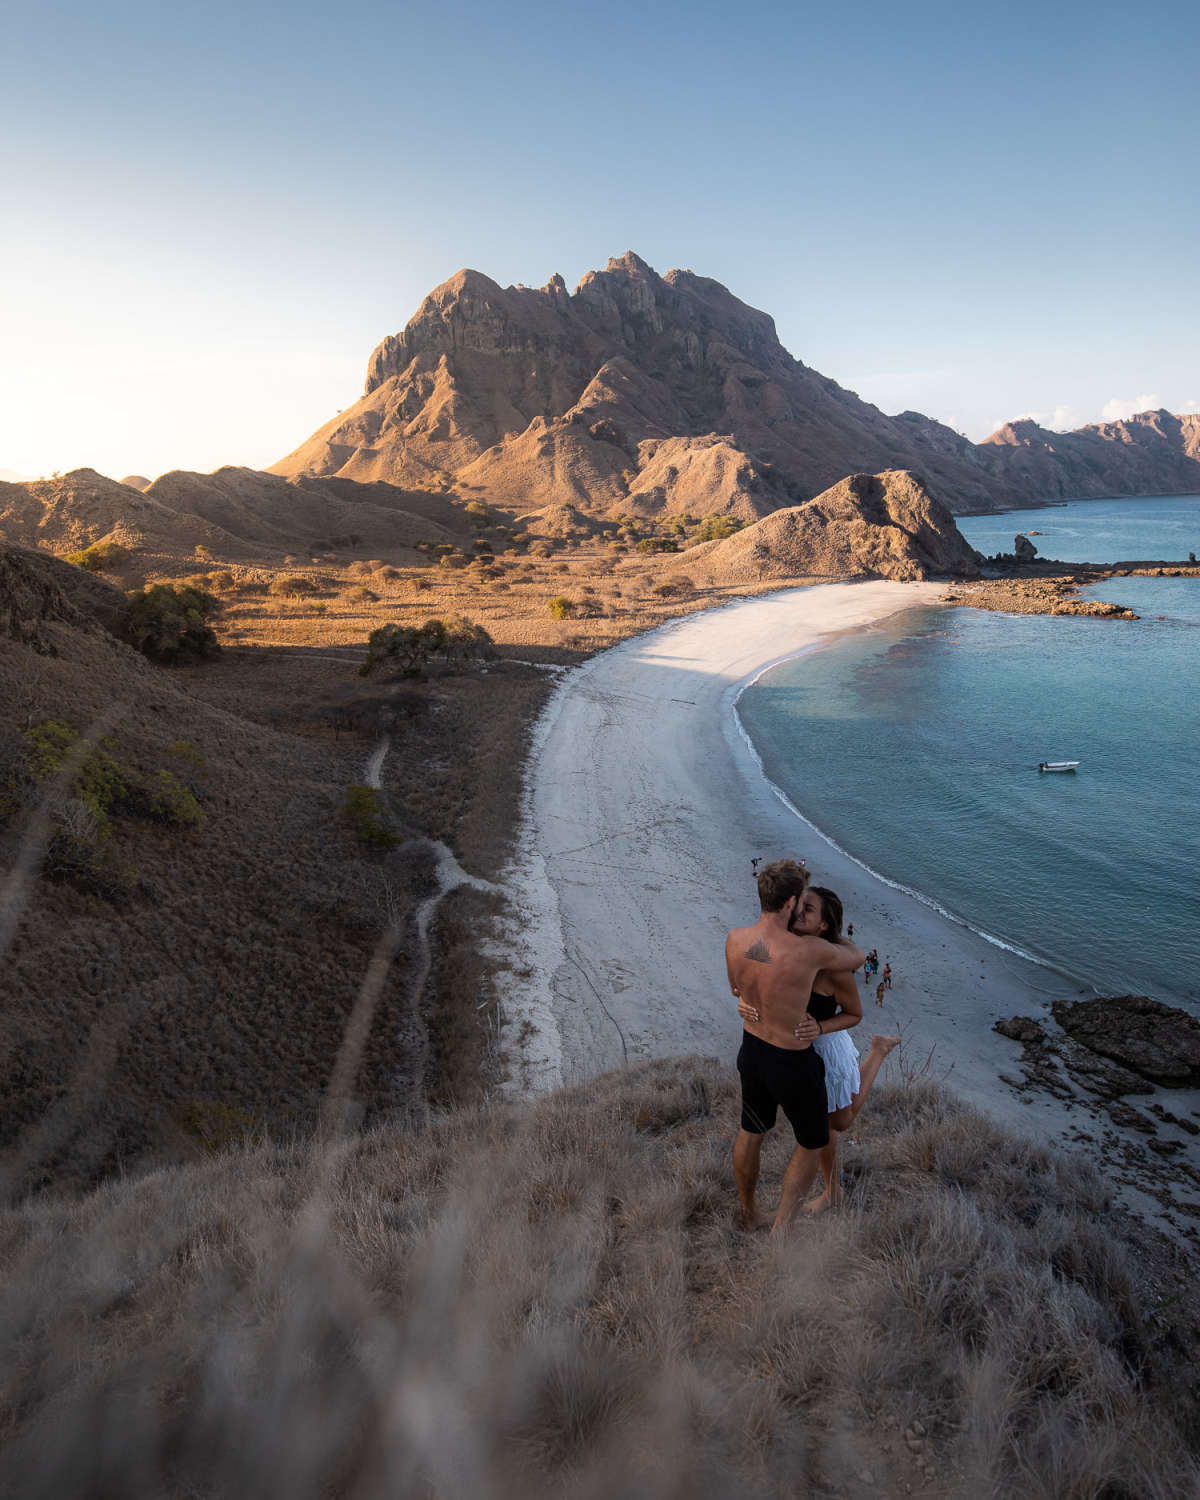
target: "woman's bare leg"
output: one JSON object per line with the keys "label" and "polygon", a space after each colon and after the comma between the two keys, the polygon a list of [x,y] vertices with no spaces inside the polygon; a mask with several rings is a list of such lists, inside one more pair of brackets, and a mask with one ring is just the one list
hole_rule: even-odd
{"label": "woman's bare leg", "polygon": [[860,1088],[852,1097],[849,1108],[851,1124],[861,1110],[872,1088],[884,1060],[889,1053],[901,1043],[901,1037],[893,1035],[873,1035],[869,1052],[860,1064]]}
{"label": "woman's bare leg", "polygon": [[841,1201],[842,1193],[837,1164],[838,1133],[849,1128],[863,1107],[885,1058],[902,1041],[899,1036],[874,1035],[868,1054],[860,1064],[860,1086],[847,1105],[829,1115],[830,1143],[821,1153],[821,1168],[825,1185],[823,1193],[805,1205],[806,1212],[820,1213]]}
{"label": "woman's bare leg", "polygon": [[811,1200],[804,1206],[807,1213],[820,1213],[839,1202],[842,1196],[837,1164],[838,1136],[834,1123],[837,1118],[848,1111],[838,1111],[829,1117],[830,1129],[830,1143],[820,1152],[820,1166],[824,1181],[824,1191],[816,1198]]}

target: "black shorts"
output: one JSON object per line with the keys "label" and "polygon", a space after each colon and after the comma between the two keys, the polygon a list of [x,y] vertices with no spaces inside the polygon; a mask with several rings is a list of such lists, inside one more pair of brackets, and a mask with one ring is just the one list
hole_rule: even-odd
{"label": "black shorts", "polygon": [[741,1128],[747,1132],[761,1134],[773,1127],[780,1106],[793,1129],[798,1144],[808,1149],[819,1149],[829,1143],[829,1134],[824,1062],[814,1048],[795,1050],[779,1048],[745,1031],[737,1062],[742,1091]]}

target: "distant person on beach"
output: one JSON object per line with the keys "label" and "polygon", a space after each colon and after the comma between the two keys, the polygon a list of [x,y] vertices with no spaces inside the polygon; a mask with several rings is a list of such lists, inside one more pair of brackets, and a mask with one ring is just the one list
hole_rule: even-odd
{"label": "distant person on beach", "polygon": [[829,1142],[824,1063],[811,1044],[821,1028],[807,1013],[814,978],[819,972],[850,973],[862,964],[865,955],[850,943],[835,944],[815,935],[795,935],[788,929],[800,909],[811,877],[795,860],[779,860],[756,874],[761,913],[755,925],[730,930],[724,950],[731,993],[754,1009],[759,1019],[747,1021],[737,1062],[742,1092],[741,1122],[733,1153],[739,1204],[739,1225],[746,1230],[766,1226],[768,1219],[757,1210],[756,1193],[763,1136],[774,1125],[780,1107],[792,1127],[797,1143],[785,1170],[773,1230],[782,1234],[818,1173],[821,1151]]}
{"label": "distant person on beach", "polygon": [[879,1006],[884,1006],[885,985],[882,979],[877,986],[876,991],[876,999]]}
{"label": "distant person on beach", "polygon": [[846,936],[852,939],[854,934],[854,928],[853,923],[847,924],[846,932]]}
{"label": "distant person on beach", "polygon": [[890,963],[885,963],[883,971],[882,981],[886,989],[892,988],[892,973]]}
{"label": "distant person on beach", "polygon": [[[841,1189],[837,1163],[837,1134],[848,1129],[863,1107],[886,1056],[901,1042],[900,1036],[874,1035],[865,1061],[860,1064],[858,1051],[848,1032],[862,1020],[862,1007],[853,973],[823,970],[815,978],[805,1019],[797,1029],[797,1036],[808,1031],[807,1023],[815,1022],[819,1032],[812,1044],[824,1062],[830,1143],[821,1153],[821,1169],[825,1184],[824,1192],[804,1206],[807,1212],[819,1213],[840,1201]],[[818,936],[840,945],[843,910],[840,898],[827,887],[809,887],[791,929],[797,935]],[[746,1021],[758,1021],[758,1012],[744,999],[739,1000],[738,1013]]]}

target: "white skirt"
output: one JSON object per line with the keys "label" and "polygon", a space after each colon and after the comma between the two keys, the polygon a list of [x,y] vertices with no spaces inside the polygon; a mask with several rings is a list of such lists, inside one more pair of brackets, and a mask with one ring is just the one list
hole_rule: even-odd
{"label": "white skirt", "polygon": [[833,1112],[849,1105],[860,1087],[859,1053],[847,1029],[816,1037],[812,1045],[824,1061],[828,1112]]}

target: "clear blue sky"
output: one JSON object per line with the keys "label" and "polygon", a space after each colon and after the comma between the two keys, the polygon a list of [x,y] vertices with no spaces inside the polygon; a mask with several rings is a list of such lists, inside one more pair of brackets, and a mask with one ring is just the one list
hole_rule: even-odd
{"label": "clear blue sky", "polygon": [[406,322],[427,290],[468,264],[505,283],[569,280],[631,248],[660,270],[687,265],[773,315],[791,353],[891,412],[914,406],[980,439],[999,421],[1032,411],[1051,425],[1074,425],[1148,404],[1200,410],[1197,296],[1200,9],[1193,3],[978,7],[921,1],[844,7],[768,3],[550,4],[330,5],[51,1],[8,9],[0,83],[0,467],[31,474],[89,464],[111,474],[272,462],[359,394],[370,348]]}

